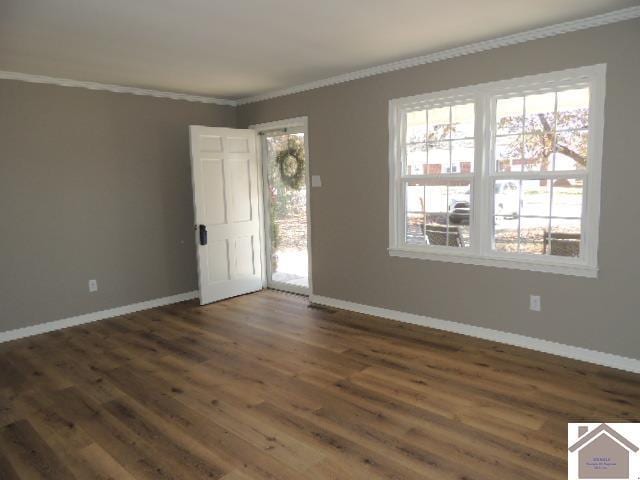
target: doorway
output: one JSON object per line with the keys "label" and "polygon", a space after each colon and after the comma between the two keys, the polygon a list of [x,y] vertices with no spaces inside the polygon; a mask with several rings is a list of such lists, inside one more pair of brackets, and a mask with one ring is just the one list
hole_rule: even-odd
{"label": "doorway", "polygon": [[265,249],[265,271],[267,287],[290,292],[308,295],[310,291],[311,267],[310,253],[308,139],[306,117],[284,121],[258,125],[253,127],[259,133],[263,182]]}

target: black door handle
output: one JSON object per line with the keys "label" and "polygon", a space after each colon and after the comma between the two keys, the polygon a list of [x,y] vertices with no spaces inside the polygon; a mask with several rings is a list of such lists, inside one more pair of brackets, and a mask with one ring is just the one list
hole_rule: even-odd
{"label": "black door handle", "polygon": [[208,236],[206,226],[201,224],[200,226],[199,224],[199,235],[200,245],[204,246],[207,245],[208,241]]}

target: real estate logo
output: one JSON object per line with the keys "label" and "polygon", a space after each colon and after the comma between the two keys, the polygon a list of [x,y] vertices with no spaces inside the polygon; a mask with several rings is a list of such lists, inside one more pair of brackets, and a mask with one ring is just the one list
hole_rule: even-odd
{"label": "real estate logo", "polygon": [[568,442],[569,446],[568,461],[568,480],[612,479],[619,480],[640,480],[640,423],[611,423],[607,424],[589,423],[568,423]]}

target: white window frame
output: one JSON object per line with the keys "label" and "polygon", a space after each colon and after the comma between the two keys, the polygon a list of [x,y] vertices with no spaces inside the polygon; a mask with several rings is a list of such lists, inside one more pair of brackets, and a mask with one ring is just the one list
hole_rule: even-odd
{"label": "white window frame", "polygon": [[[561,71],[506,80],[391,100],[389,104],[389,254],[393,256],[582,276],[596,278],[598,273],[597,253],[598,248],[606,70],[605,63]],[[498,252],[492,249],[493,213],[493,182],[497,179],[558,177],[558,172],[525,172],[521,173],[497,172],[493,160],[493,122],[497,98],[536,93],[588,85],[590,90],[588,162],[587,171],[574,170],[561,173],[569,178],[585,178],[583,187],[582,234],[579,258],[521,253]],[[475,102],[475,158],[473,172],[466,174],[406,175],[405,141],[406,113],[414,110],[470,102]],[[463,248],[431,245],[410,245],[405,242],[405,195],[404,182],[411,180],[467,179],[471,182],[472,206],[470,221],[471,246]]]}

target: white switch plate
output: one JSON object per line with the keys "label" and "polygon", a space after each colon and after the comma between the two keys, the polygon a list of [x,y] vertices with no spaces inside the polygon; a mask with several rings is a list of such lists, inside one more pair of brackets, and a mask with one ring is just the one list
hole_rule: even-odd
{"label": "white switch plate", "polygon": [[530,310],[538,312],[542,311],[541,310],[541,297],[538,295],[530,295]]}
{"label": "white switch plate", "polygon": [[314,187],[321,187],[322,185],[321,177],[318,175],[312,175],[311,180],[311,186]]}
{"label": "white switch plate", "polygon": [[91,280],[89,280],[89,291],[92,292],[96,292],[98,289],[97,280],[93,279]]}

